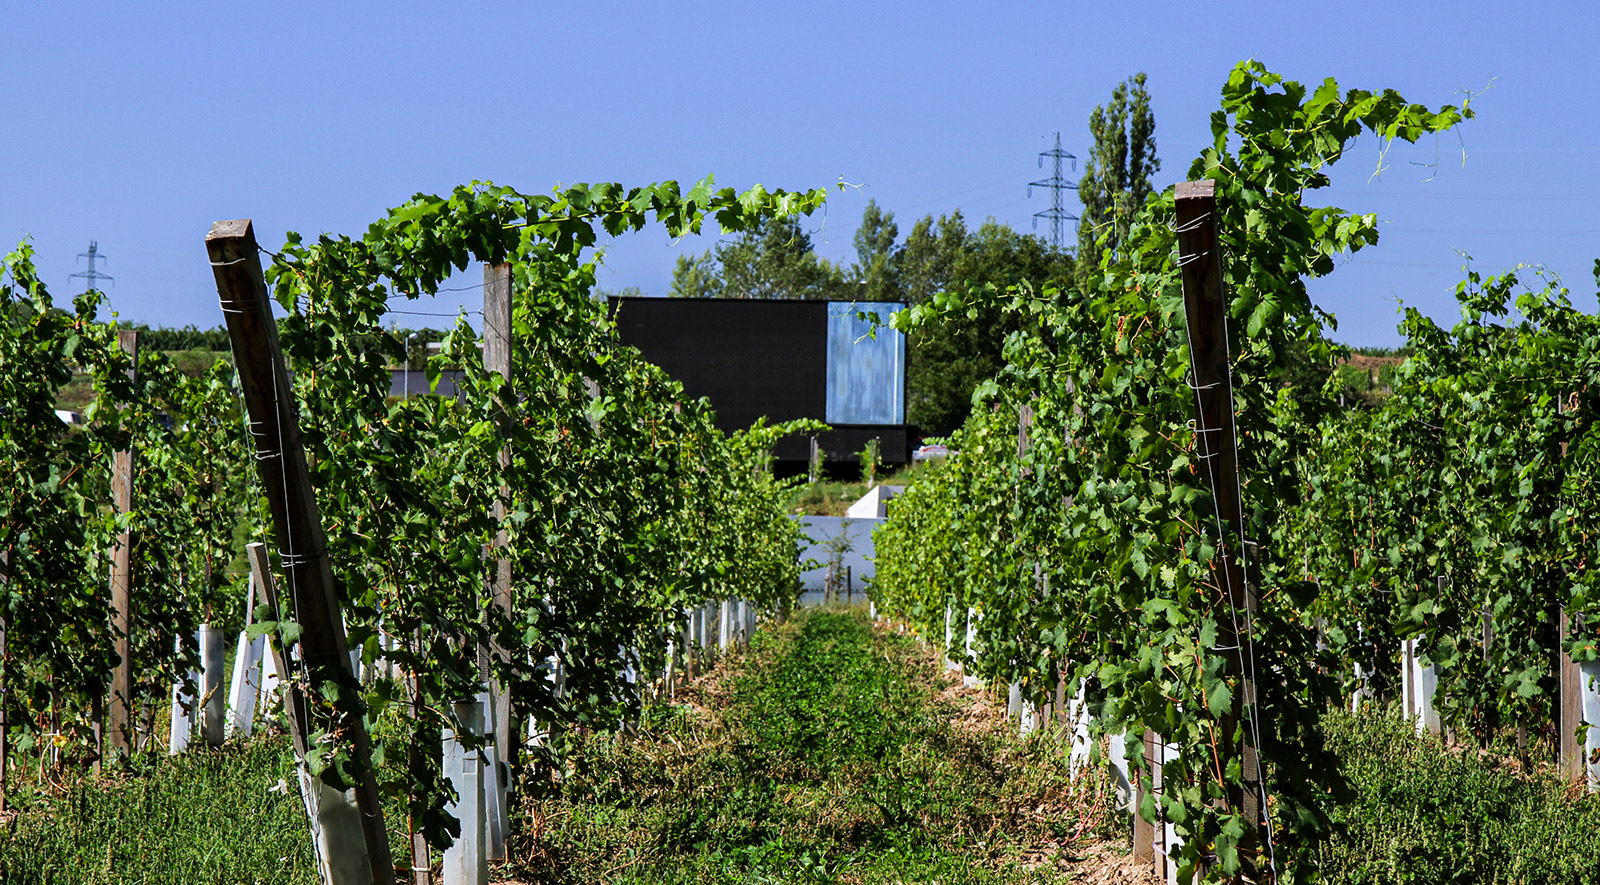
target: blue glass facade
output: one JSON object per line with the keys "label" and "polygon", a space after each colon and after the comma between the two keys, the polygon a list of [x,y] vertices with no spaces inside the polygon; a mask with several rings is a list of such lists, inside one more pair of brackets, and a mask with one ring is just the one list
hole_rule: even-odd
{"label": "blue glass facade", "polygon": [[[903,425],[905,419],[904,390],[906,351],[903,334],[887,327],[890,317],[904,308],[905,304],[880,302],[829,302],[827,316],[826,421],[831,424]],[[875,314],[880,322],[874,337],[872,317],[861,317],[860,313]]]}

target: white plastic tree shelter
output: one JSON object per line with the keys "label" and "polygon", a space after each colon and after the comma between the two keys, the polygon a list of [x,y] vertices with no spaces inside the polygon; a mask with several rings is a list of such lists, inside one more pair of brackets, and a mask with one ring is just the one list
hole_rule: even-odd
{"label": "white plastic tree shelter", "polygon": [[[372,862],[363,833],[363,824],[353,788],[341,791],[330,786],[322,778],[311,776],[302,759],[296,762],[296,776],[307,813],[322,882],[328,885],[358,885],[372,882]],[[286,676],[282,647],[276,642],[268,642],[265,651],[257,706],[267,713],[283,707],[279,691]],[[275,606],[277,597],[265,544],[254,542],[246,547],[252,575],[261,600]]]}
{"label": "white plastic tree shelter", "polygon": [[226,688],[224,682],[226,665],[225,642],[224,634],[209,623],[201,624],[199,635],[199,647],[202,665],[201,676],[201,734],[206,745],[214,747],[222,746],[225,734],[226,710]]}
{"label": "white plastic tree shelter", "polygon": [[[1438,665],[1424,665],[1418,653],[1416,639],[1403,640],[1401,656],[1402,684],[1405,716],[1415,721],[1418,735],[1427,732],[1437,735],[1441,733],[1441,725],[1434,702],[1440,671]],[[1439,575],[1436,582],[1442,598],[1447,587],[1448,579],[1445,575]]]}
{"label": "white plastic tree shelter", "polygon": [[673,637],[668,639],[665,651],[665,661],[660,676],[662,688],[669,702],[675,700],[675,681],[679,651],[676,634],[668,634]]}
{"label": "white plastic tree shelter", "polygon": [[[191,670],[186,679],[173,685],[169,735],[169,754],[176,755],[186,751],[192,735],[193,728],[189,713],[195,707],[195,700],[187,687],[199,684],[199,674]],[[175,640],[176,650],[181,654],[182,648],[181,637]],[[198,644],[198,633],[195,642]]]}
{"label": "white plastic tree shelter", "polygon": [[718,647],[720,652],[726,652],[733,643],[734,639],[733,632],[733,623],[732,600],[722,600],[718,609]]}
{"label": "white plastic tree shelter", "polygon": [[[173,687],[169,739],[169,754],[175,755],[186,751],[198,724],[202,740],[209,746],[221,746],[224,737],[225,699],[222,683],[225,666],[224,644],[222,634],[209,624],[202,624],[195,636],[203,668],[198,671],[190,671],[186,679]],[[198,691],[198,697],[191,693],[191,686]],[[177,646],[181,653],[181,639]]]}
{"label": "white plastic tree shelter", "polygon": [[[1176,832],[1174,824],[1160,811],[1162,807],[1158,799],[1156,806],[1159,820],[1150,832],[1150,856],[1141,858],[1136,820],[1135,858],[1153,862],[1165,883],[1176,883],[1178,863],[1175,859],[1182,846],[1182,841]],[[1149,788],[1159,796],[1164,791],[1164,771],[1165,765],[1178,759],[1179,750],[1176,744],[1167,743],[1158,735],[1146,732],[1145,751],[1146,762],[1149,767]],[[1139,799],[1133,799],[1135,815]]]}
{"label": "white plastic tree shelter", "polygon": [[[1352,714],[1359,713],[1362,706],[1369,694],[1368,681],[1367,675],[1362,664],[1358,662],[1353,666],[1355,688],[1352,693],[1350,710]],[[1358,639],[1364,639],[1364,627],[1358,623]]]}
{"label": "white plastic tree shelter", "polygon": [[496,744],[493,733],[492,725],[496,720],[496,705],[493,692],[486,691],[479,694],[478,699],[486,717],[483,724],[483,732],[489,739],[483,751],[484,760],[484,784],[483,789],[486,821],[487,859],[503,861],[507,859],[507,839],[509,835],[509,823],[506,811],[508,779],[506,767],[501,764],[502,754]]}
{"label": "white plastic tree shelter", "polygon": [[1440,721],[1434,703],[1440,670],[1437,665],[1424,665],[1417,650],[1417,640],[1411,639],[1402,642],[1402,672],[1405,718],[1415,721],[1418,735],[1425,732],[1439,734],[1441,730]]}
{"label": "white plastic tree shelter", "polygon": [[[454,730],[446,729],[443,733],[443,776],[450,781],[458,796],[447,805],[447,811],[461,823],[460,835],[444,852],[443,871],[444,885],[488,885],[488,863],[486,839],[487,821],[482,758],[478,751],[466,749]],[[454,703],[454,714],[463,727],[477,734],[482,734],[484,707],[480,701]]]}
{"label": "white plastic tree shelter", "polygon": [[[526,746],[537,748],[547,746],[554,733],[550,723],[540,723],[530,715],[527,720],[527,731]],[[559,699],[564,687],[564,677],[559,655],[552,654],[547,657],[543,668],[546,680],[550,686],[552,694]]]}
{"label": "white plastic tree shelter", "polygon": [[[974,606],[967,609],[967,621],[965,637],[965,661],[973,661],[972,653],[976,639],[977,611]],[[977,677],[966,672],[966,665],[964,661],[962,666],[963,680],[963,686],[967,688],[977,687],[979,681]]]}
{"label": "white plastic tree shelter", "polygon": [[1126,735],[1120,733],[1108,736],[1108,750],[1116,791],[1117,807],[1124,812],[1136,812],[1130,765],[1126,757]]}
{"label": "white plastic tree shelter", "polygon": [[262,665],[266,637],[258,636],[252,639],[242,630],[236,650],[234,668],[231,675],[225,737],[237,736],[247,738],[252,734],[258,699],[261,693]]}
{"label": "white plastic tree shelter", "polygon": [[1589,726],[1585,742],[1586,777],[1588,790],[1592,792],[1600,791],[1600,760],[1600,729],[1600,661],[1586,661],[1579,664],[1582,715],[1585,723]]}
{"label": "white plastic tree shelter", "polygon": [[249,578],[246,596],[245,629],[240,632],[236,650],[233,671],[231,676],[227,708],[226,737],[235,736],[248,737],[252,734],[258,698],[261,692],[262,661],[265,645],[265,636],[249,637],[249,628],[252,624],[256,592],[256,580],[253,574]]}
{"label": "white plastic tree shelter", "polygon": [[[1086,699],[1087,679],[1080,679],[1077,693],[1066,705],[1068,721],[1074,731],[1069,751],[1069,773],[1074,779],[1089,759],[1093,745],[1090,729],[1091,719]],[[1123,772],[1123,780],[1127,781],[1126,772]],[[1124,759],[1122,765],[1127,765]]]}
{"label": "white plastic tree shelter", "polygon": [[[334,885],[349,885],[371,881],[372,864],[363,839],[351,837],[361,832],[361,820],[353,788],[342,792],[330,787],[321,777],[312,777],[302,763],[296,766],[301,795],[308,815],[322,883]],[[342,845],[342,850],[332,850],[331,845]]]}
{"label": "white plastic tree shelter", "polygon": [[953,606],[947,602],[945,614],[945,627],[944,644],[945,652],[943,663],[945,671],[957,669],[956,663],[950,658],[949,653],[953,646],[954,633]]}
{"label": "white plastic tree shelter", "polygon": [[281,709],[281,699],[279,695],[279,689],[282,683],[282,676],[279,670],[277,656],[271,653],[270,646],[263,656],[260,681],[260,689],[256,704],[257,711],[262,719],[274,715]]}

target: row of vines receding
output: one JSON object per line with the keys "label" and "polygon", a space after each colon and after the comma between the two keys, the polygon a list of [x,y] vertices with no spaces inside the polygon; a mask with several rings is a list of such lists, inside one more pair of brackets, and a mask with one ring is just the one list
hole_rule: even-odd
{"label": "row of vines receding", "polygon": [[[737,598],[771,610],[787,607],[798,590],[799,524],[783,514],[789,486],[769,469],[773,442],[812,423],[721,432],[709,407],[613,336],[603,299],[593,297],[596,239],[659,223],[674,237],[698,231],[707,218],[736,231],[763,217],[813,212],[825,193],[716,189],[708,178],[685,193],[673,182],[637,188],[579,185],[545,197],[478,183],[444,197],[416,196],[356,237],[324,235],[311,243],[293,234],[265,266],[292,388],[349,643],[364,679],[358,700],[374,742],[373,758],[407,761],[383,766],[385,805],[441,847],[458,835],[439,754],[442,729],[471,734],[452,706],[496,683],[509,691],[515,773],[530,789],[547,780],[567,729],[612,727],[636,713],[651,674],[659,672],[690,611],[710,601]],[[145,353],[135,369],[94,291],[67,308],[53,303],[25,245],[6,258],[0,297],[0,575],[1,692],[14,753],[49,752],[49,771],[69,773],[112,758],[102,730],[117,639],[106,580],[117,534],[132,537],[134,709],[143,748],[157,742],[174,690],[199,666],[196,631],[208,622],[230,635],[245,623],[248,540],[278,547],[255,466],[239,381],[226,358],[199,375],[181,373],[161,353]],[[461,317],[427,367],[431,379],[458,374],[454,395],[390,396],[391,367],[405,360],[405,343],[382,323],[390,310],[437,288],[476,262],[509,268],[512,296],[511,377],[485,367],[478,333]],[[309,769],[334,785],[360,782],[359,755],[328,732],[310,734]],[[293,652],[301,632],[299,613],[258,599],[252,629]],[[109,500],[113,452],[132,450],[135,460],[133,511],[119,515]],[[54,413],[64,386],[86,380],[95,387],[84,425],[68,427]],[[313,708],[339,702],[333,686],[309,684],[305,670],[282,675],[300,686]],[[509,561],[511,584],[506,605],[491,598],[501,559]]]}
{"label": "row of vines receding", "polygon": [[[1178,751],[1163,767],[1164,790],[1145,796],[1139,814],[1172,822],[1182,840],[1180,873],[1306,882],[1315,876],[1312,846],[1329,833],[1328,803],[1347,789],[1316,724],[1329,705],[1348,704],[1359,663],[1367,693],[1397,694],[1399,641],[1414,638],[1422,661],[1440,668],[1439,705],[1446,729],[1462,737],[1514,721],[1552,722],[1552,658],[1562,649],[1578,660],[1594,659],[1597,598],[1588,559],[1595,554],[1596,371],[1600,369],[1600,320],[1575,310],[1560,289],[1473,276],[1460,288],[1463,322],[1448,333],[1411,310],[1402,325],[1413,355],[1397,373],[1392,397],[1372,412],[1342,409],[1329,378],[1344,350],[1325,338],[1335,319],[1312,304],[1305,281],[1332,272],[1338,258],[1378,242],[1377,216],[1314,203],[1329,168],[1362,136],[1409,141],[1448,130],[1472,115],[1467,103],[1430,110],[1390,92],[1341,91],[1332,80],[1308,89],[1247,61],[1231,72],[1212,122],[1214,141],[1189,168],[1188,178],[1215,181],[1243,505],[1242,538],[1220,536],[1206,466],[1199,458],[1172,189],[1150,198],[1124,244],[1106,253],[1086,292],[1022,286],[944,294],[897,321],[907,329],[985,302],[1003,304],[1024,326],[1007,341],[1005,370],[976,394],[974,415],[952,440],[949,460],[893,502],[890,521],[878,531],[876,603],[940,642],[973,631],[969,668],[1044,705],[1059,685],[1088,702],[1097,736],[1124,736],[1132,766],[1149,771],[1141,735],[1150,731]],[[1242,739],[1259,749],[1268,790],[1264,828],[1227,801],[1248,777],[1223,749]],[[1216,568],[1222,542],[1241,550],[1259,601],[1253,612],[1232,610]],[[1243,685],[1229,663],[1242,659],[1256,692],[1237,723],[1228,714]],[[1240,647],[1219,642],[1229,617],[1247,624]],[[1565,635],[1555,625],[1563,608],[1572,626]]]}

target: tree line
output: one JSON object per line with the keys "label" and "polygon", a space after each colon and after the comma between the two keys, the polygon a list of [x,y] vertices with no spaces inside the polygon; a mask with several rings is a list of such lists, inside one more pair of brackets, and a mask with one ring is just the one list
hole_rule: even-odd
{"label": "tree line", "polygon": [[[1110,102],[1093,110],[1089,123],[1092,146],[1077,187],[1083,206],[1076,250],[1058,249],[1039,236],[1018,232],[989,218],[973,226],[961,211],[921,217],[904,234],[894,212],[869,200],[854,238],[855,261],[834,263],[817,254],[809,233],[798,218],[768,219],[696,256],[679,256],[669,295],[683,297],[846,300],[924,304],[940,292],[1027,284],[1079,291],[1094,280],[1081,269],[1097,267],[1096,249],[1114,251],[1126,236],[1132,216],[1152,192],[1150,176],[1160,169],[1146,77],[1142,72],[1115,87]],[[1017,330],[1017,319],[983,302],[966,313],[912,332],[908,338],[907,421],[925,435],[944,436],[959,428],[970,413],[973,389],[1002,369],[1006,336]]]}

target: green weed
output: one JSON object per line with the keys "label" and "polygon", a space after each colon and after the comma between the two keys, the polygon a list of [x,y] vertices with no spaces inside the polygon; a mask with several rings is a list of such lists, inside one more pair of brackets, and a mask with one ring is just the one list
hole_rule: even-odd
{"label": "green weed", "polygon": [[1334,713],[1323,720],[1328,738],[1355,790],[1355,800],[1334,809],[1336,835],[1317,850],[1325,883],[1424,883],[1460,882],[1529,885],[1536,883],[1600,883],[1600,796],[1577,796],[1547,770],[1525,775],[1517,764],[1481,757],[1475,750],[1446,749],[1437,738],[1416,736],[1413,726],[1395,716]]}

